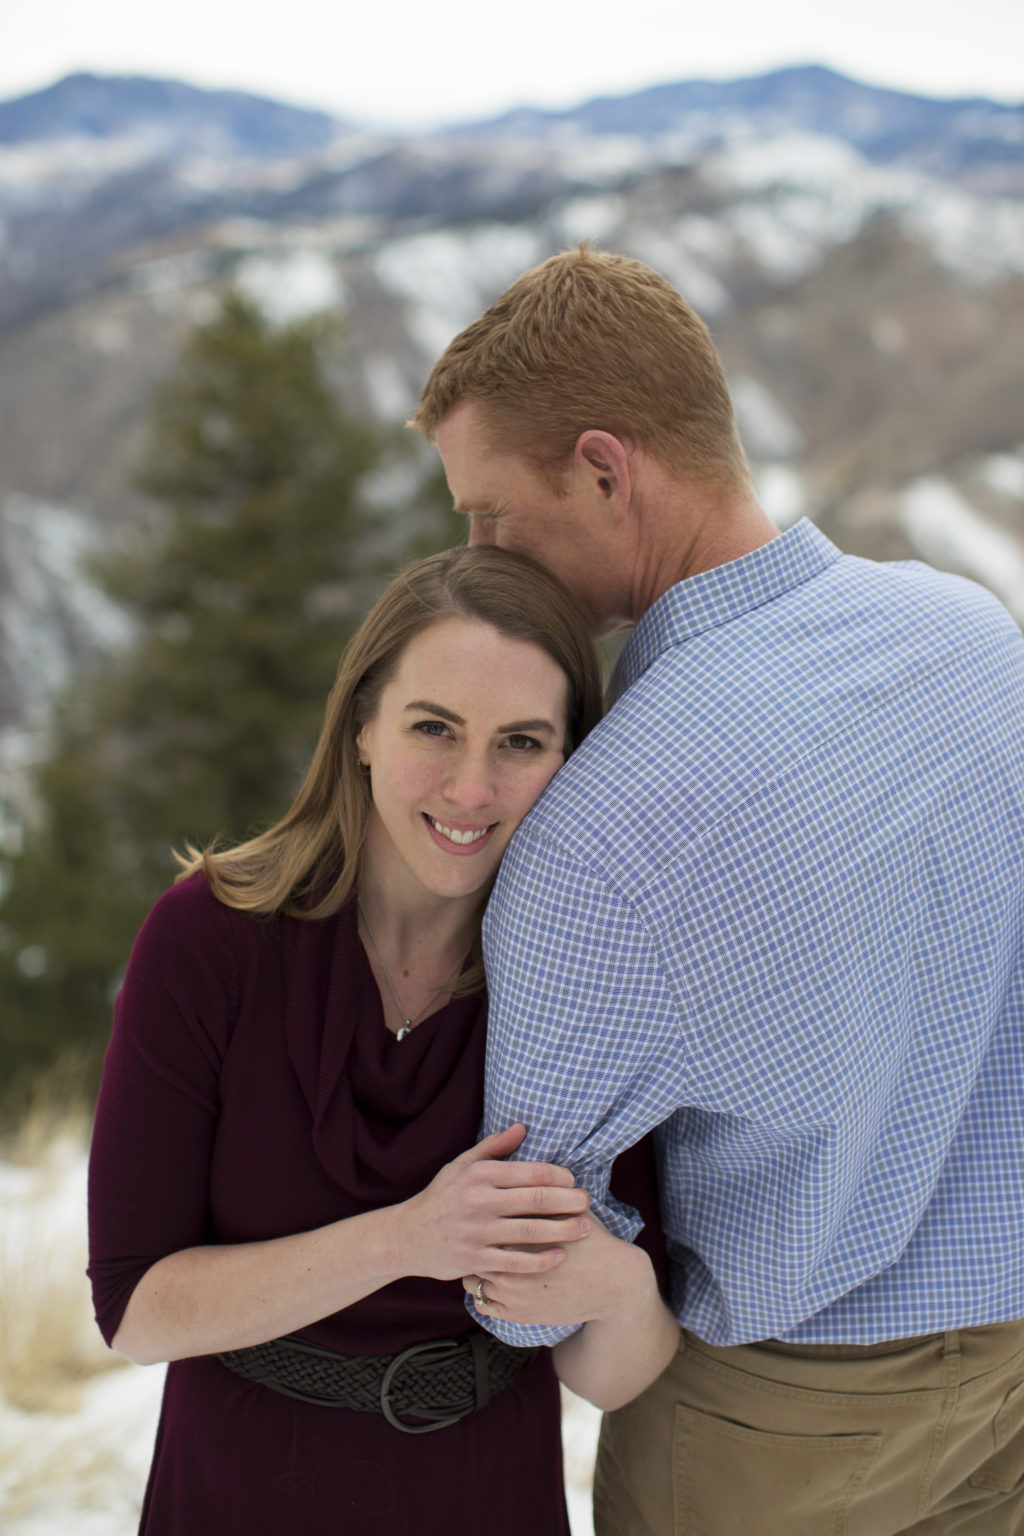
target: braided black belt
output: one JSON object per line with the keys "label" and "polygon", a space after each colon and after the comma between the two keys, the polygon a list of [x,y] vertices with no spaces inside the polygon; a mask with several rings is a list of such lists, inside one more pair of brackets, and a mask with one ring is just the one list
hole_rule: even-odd
{"label": "braided black belt", "polygon": [[[491,1397],[512,1383],[536,1356],[539,1350],[512,1347],[478,1328],[462,1338],[424,1341],[391,1356],[347,1356],[313,1345],[293,1335],[242,1349],[220,1353],[217,1359],[237,1374],[300,1401],[325,1406],[338,1406],[361,1412],[380,1412],[394,1428],[410,1433],[423,1433],[442,1428],[487,1405]],[[406,1423],[398,1415],[410,1415],[424,1422]]]}

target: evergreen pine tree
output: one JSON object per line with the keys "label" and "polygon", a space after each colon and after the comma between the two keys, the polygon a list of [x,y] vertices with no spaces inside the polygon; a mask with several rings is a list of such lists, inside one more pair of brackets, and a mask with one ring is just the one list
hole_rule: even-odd
{"label": "evergreen pine tree", "polygon": [[194,333],[154,412],[141,484],[163,511],[145,537],[103,564],[102,584],[136,621],[136,643],[109,669],[65,703],[58,720],[52,754],[38,776],[39,817],[13,867],[12,887],[0,908],[0,1080],[9,1083],[16,1069],[43,1065],[67,1047],[104,1041],[118,978],[139,922],[175,872],[171,851],[188,841],[237,840],[284,812],[308,759],[340,653],[377,586],[363,553],[370,525],[364,497],[365,482],[387,451],[381,435],[345,417],[331,389],[324,364],[332,329],[321,319],[273,328],[247,300],[231,294],[212,321]]}

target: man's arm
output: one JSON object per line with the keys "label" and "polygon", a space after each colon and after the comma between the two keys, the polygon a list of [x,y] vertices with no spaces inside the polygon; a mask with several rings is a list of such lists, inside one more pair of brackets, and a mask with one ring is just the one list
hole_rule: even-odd
{"label": "man's arm", "polygon": [[[613,1235],[630,1241],[640,1226],[636,1214],[607,1195],[612,1160],[685,1102],[686,1064],[679,1013],[667,987],[657,953],[635,904],[599,873],[589,870],[557,844],[524,828],[507,855],[485,920],[484,941],[490,994],[484,1132],[517,1118],[529,1132],[518,1155],[560,1162],[593,1194],[593,1212]],[[481,1318],[494,1332],[517,1343],[553,1343],[572,1330],[568,1327],[516,1326]]]}

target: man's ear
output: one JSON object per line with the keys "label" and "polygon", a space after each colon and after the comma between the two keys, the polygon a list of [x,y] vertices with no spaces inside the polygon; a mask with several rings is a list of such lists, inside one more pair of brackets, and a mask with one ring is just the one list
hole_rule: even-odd
{"label": "man's ear", "polygon": [[614,435],[603,430],[589,429],[580,435],[574,448],[573,468],[581,483],[620,520],[628,509],[632,490],[629,452],[626,444]]}

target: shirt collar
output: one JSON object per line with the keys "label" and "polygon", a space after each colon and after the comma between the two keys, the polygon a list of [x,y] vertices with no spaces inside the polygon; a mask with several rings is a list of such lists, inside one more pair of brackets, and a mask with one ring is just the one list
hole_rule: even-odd
{"label": "shirt collar", "polygon": [[804,519],[765,545],[736,560],[690,577],[672,586],[641,617],[619,657],[609,688],[609,704],[619,698],[665,650],[771,601],[821,573],[842,555],[840,550],[808,520]]}

